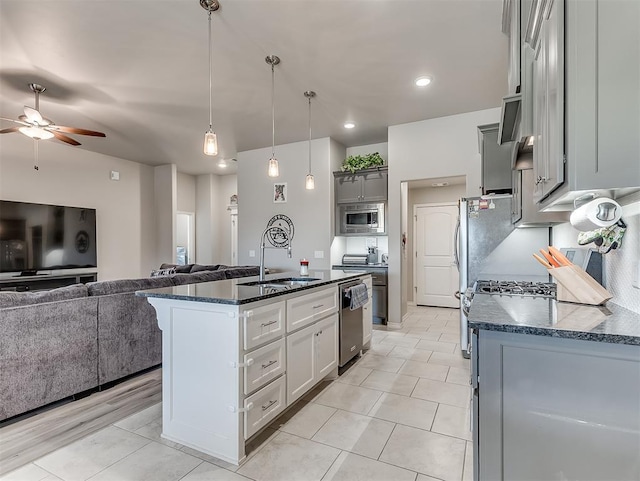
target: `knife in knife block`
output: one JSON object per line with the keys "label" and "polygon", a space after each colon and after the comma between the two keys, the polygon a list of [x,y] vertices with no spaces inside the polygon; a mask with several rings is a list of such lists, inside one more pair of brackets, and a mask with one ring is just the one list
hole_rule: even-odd
{"label": "knife in knife block", "polygon": [[609,292],[587,273],[582,269],[575,265],[547,269],[551,275],[557,281],[557,300],[560,301],[593,305],[601,305],[613,297]]}

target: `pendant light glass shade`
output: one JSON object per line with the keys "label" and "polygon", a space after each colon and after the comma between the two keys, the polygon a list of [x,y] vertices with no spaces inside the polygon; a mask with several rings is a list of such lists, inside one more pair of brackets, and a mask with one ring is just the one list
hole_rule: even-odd
{"label": "pendant light glass shade", "polygon": [[265,58],[266,63],[271,64],[272,78],[272,90],[271,94],[272,100],[272,155],[268,164],[268,177],[279,177],[279,167],[277,158],[275,156],[275,82],[275,65],[280,63],[280,58],[274,55],[270,55]]}
{"label": "pendant light glass shade", "polygon": [[278,177],[280,174],[280,169],[278,166],[278,161],[275,157],[271,157],[269,160],[269,169],[268,171],[269,177]]}
{"label": "pendant light glass shade", "polygon": [[203,151],[205,155],[214,156],[218,154],[218,150],[217,137],[212,128],[212,44],[211,21],[211,13],[219,8],[219,4],[217,1],[209,0],[200,1],[201,6],[207,10],[208,14],[208,30],[209,66],[209,128],[204,137],[204,144]]}
{"label": "pendant light glass shade", "polygon": [[311,173],[310,173],[306,175],[305,186],[306,189],[308,190],[312,190],[315,188],[314,177]]}
{"label": "pendant light glass shade", "polygon": [[214,156],[218,154],[217,136],[211,129],[205,133],[204,142],[204,153],[207,155]]}
{"label": "pendant light glass shade", "polygon": [[316,93],[313,91],[305,91],[304,95],[308,100],[308,115],[309,137],[309,141],[308,148],[309,146],[308,159],[308,173],[305,180],[305,187],[307,190],[311,190],[315,189],[315,185],[314,178],[311,172],[311,142],[312,138],[311,121],[311,99],[315,97]]}

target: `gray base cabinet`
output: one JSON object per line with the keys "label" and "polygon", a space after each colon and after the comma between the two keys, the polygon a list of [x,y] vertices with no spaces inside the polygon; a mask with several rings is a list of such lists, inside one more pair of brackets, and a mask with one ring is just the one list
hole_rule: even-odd
{"label": "gray base cabinet", "polygon": [[474,438],[476,458],[475,480],[556,480],[607,481],[640,480],[640,346],[625,345],[480,330],[474,333],[472,364],[473,383],[476,388],[473,400],[474,414]]}

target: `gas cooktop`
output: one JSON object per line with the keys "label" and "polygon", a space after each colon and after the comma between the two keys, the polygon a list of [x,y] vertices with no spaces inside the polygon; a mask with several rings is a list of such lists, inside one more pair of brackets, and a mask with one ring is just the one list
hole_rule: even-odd
{"label": "gas cooktop", "polygon": [[523,281],[504,281],[478,280],[475,285],[474,294],[504,295],[511,296],[526,296],[531,297],[556,298],[556,284],[550,283]]}

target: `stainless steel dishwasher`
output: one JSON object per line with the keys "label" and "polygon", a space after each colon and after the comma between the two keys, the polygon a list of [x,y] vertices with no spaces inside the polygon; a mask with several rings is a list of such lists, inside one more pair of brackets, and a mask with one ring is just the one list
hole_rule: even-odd
{"label": "stainless steel dishwasher", "polygon": [[363,312],[362,307],[354,310],[350,310],[351,299],[348,295],[350,288],[363,282],[360,279],[339,284],[339,288],[341,303],[341,307],[339,313],[339,366],[342,367],[362,350],[363,344]]}

